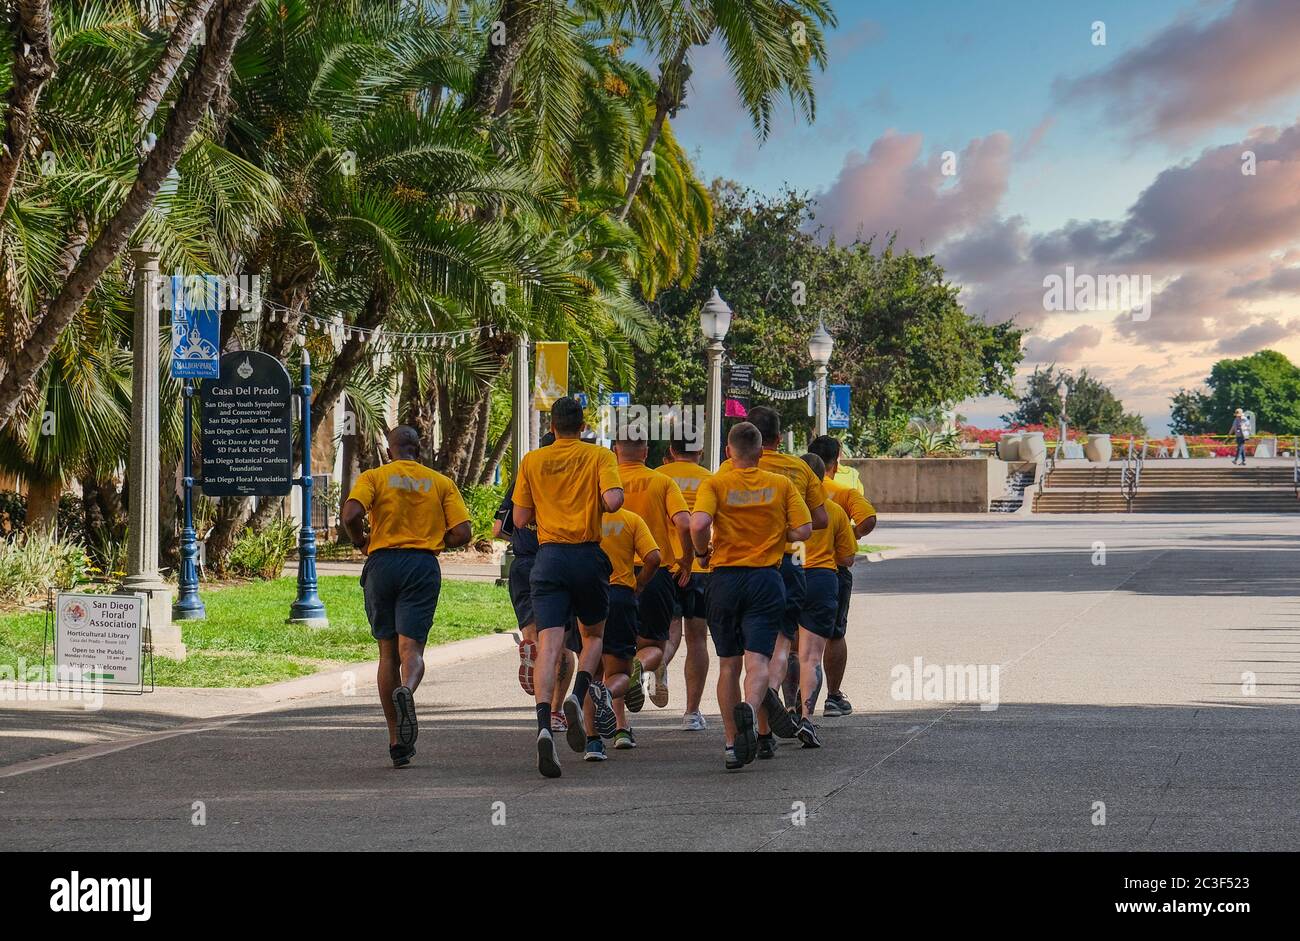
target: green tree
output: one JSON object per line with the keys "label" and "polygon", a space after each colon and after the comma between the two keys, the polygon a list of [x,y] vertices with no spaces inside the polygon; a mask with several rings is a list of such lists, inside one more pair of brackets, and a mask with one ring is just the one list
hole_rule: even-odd
{"label": "green tree", "polygon": [[1208,396],[1203,391],[1181,389],[1172,397],[1170,427],[1175,434],[1202,434],[1212,431],[1206,414],[1208,402]]}
{"label": "green tree", "polygon": [[1125,412],[1123,404],[1106,385],[1090,375],[1084,368],[1076,375],[1052,366],[1035,368],[1028,381],[1026,392],[1019,398],[1016,411],[1002,416],[1003,421],[1013,425],[1058,425],[1063,407],[1058,387],[1063,382],[1067,389],[1066,415],[1071,428],[1096,433],[1146,435],[1146,428],[1141,415]]}
{"label": "green tree", "polygon": [[[1215,363],[1207,380],[1210,393],[1179,393],[1188,397],[1183,400],[1199,407],[1199,430],[1221,434],[1229,433],[1236,407],[1256,414],[1256,432],[1268,431],[1284,434],[1300,433],[1300,369],[1283,354],[1273,350],[1263,350],[1246,357],[1221,360]],[[1180,401],[1176,396],[1174,404],[1176,409]]]}

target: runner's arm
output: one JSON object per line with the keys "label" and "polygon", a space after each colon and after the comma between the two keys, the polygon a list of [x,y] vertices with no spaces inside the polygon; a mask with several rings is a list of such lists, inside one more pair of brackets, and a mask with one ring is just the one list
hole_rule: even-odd
{"label": "runner's arm", "polygon": [[821,505],[816,508],[811,510],[812,523],[809,532],[810,535],[812,529],[823,529],[827,527],[828,523],[828,515],[825,506]]}
{"label": "runner's arm", "polygon": [[696,557],[706,558],[710,551],[711,530],[713,519],[711,514],[701,511],[695,511],[691,517],[691,541]]}
{"label": "runner's arm", "polygon": [[[792,527],[786,530],[786,540],[791,543],[804,542],[810,538],[814,525],[813,523],[806,523],[796,527]],[[824,516],[825,512],[824,508],[819,508]]]}
{"label": "runner's arm", "polygon": [[673,515],[672,520],[678,535],[679,542],[682,547],[681,555],[678,560],[679,570],[677,580],[679,586],[684,587],[689,583],[693,565],[693,555],[691,531],[691,513],[684,510]]}
{"label": "runner's arm", "polygon": [[444,544],[446,548],[457,548],[468,544],[472,537],[472,530],[470,521],[464,521],[447,531],[444,538]]}
{"label": "runner's arm", "polygon": [[340,519],[354,546],[365,553],[368,547],[368,535],[365,531],[364,522],[366,512],[364,506],[356,500],[348,499],[342,509]]}
{"label": "runner's arm", "polygon": [[606,490],[602,493],[602,500],[606,512],[612,513],[616,512],[622,508],[624,501],[624,493],[623,488],[619,487]]}
{"label": "runner's arm", "polygon": [[655,574],[660,566],[661,558],[659,550],[655,549],[646,554],[642,560],[642,567],[637,579],[635,591],[639,595]]}
{"label": "runner's arm", "polygon": [[855,538],[860,539],[871,532],[875,527],[877,523],[877,517],[873,514],[862,520],[862,522],[854,526],[854,532]]}
{"label": "runner's arm", "polygon": [[512,517],[515,528],[520,529],[527,527],[535,518],[535,512],[533,507],[529,506],[523,506],[516,501],[512,513]]}

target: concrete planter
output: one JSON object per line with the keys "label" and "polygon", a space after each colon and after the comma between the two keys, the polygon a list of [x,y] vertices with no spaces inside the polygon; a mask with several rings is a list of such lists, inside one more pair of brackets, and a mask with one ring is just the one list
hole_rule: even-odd
{"label": "concrete planter", "polygon": [[1112,454],[1111,436],[1107,434],[1089,434],[1087,440],[1084,451],[1088,461],[1095,463],[1106,463],[1110,461]]}
{"label": "concrete planter", "polygon": [[1021,443],[1024,435],[1018,434],[1002,435],[997,444],[997,458],[1008,463],[1021,460]]}
{"label": "concrete planter", "polygon": [[846,459],[846,463],[858,470],[863,480],[866,495],[879,512],[885,513],[950,512],[981,513],[988,512],[990,500],[1003,495],[1006,488],[1008,464],[996,458],[978,460],[967,458],[877,458],[873,459]]}
{"label": "concrete planter", "polygon": [[1030,432],[1024,434],[1021,438],[1019,446],[1019,460],[1027,462],[1040,463],[1044,461],[1046,456],[1046,447],[1044,434],[1040,432]]}

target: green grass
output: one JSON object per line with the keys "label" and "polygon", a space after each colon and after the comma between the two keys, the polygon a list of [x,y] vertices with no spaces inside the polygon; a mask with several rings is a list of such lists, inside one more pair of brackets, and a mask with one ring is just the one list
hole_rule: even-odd
{"label": "green grass", "polygon": [[[156,683],[161,686],[248,687],[309,675],[329,663],[374,660],[376,648],[366,620],[361,589],[355,576],[333,575],[319,578],[319,592],[328,612],[330,627],[319,631],[284,623],[296,594],[295,579],[285,578],[203,591],[207,619],[181,623],[188,654],[184,663],[158,658],[155,664]],[[443,581],[434,627],[429,637],[430,646],[514,628],[515,622],[507,591],[490,583]],[[23,656],[29,665],[40,664],[45,620],[43,612],[0,613],[0,663],[15,664]]]}
{"label": "green grass", "polygon": [[858,549],[858,554],[865,554],[887,550],[891,549],[896,547],[885,545],[863,544],[859,544]]}

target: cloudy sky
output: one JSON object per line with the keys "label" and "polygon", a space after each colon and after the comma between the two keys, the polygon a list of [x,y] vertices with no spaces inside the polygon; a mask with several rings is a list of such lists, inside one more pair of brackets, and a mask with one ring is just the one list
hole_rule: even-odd
{"label": "cloudy sky", "polygon": [[[674,125],[705,177],[728,176],[770,193],[788,182],[819,197],[818,222],[841,239],[897,232],[900,245],[935,252],[960,285],[968,309],[991,320],[1012,318],[1029,330],[1022,377],[1038,362],[1088,369],[1106,381],[1156,432],[1165,430],[1173,391],[1200,384],[1215,360],[1271,347],[1300,359],[1300,0],[912,0],[907,4],[839,0],[828,71],[820,78],[817,121],[803,125],[786,109],[768,141],[759,145],[732,91],[719,50],[709,47],[696,56],[688,104]],[[1146,311],[1115,297],[1091,302],[1077,291],[1070,310],[1046,309],[1044,278],[1066,275],[1069,267],[1081,289],[1088,280],[1123,275],[1136,290],[1149,278],[1154,294]],[[993,425],[1010,403],[983,399],[960,408],[976,424]]]}

